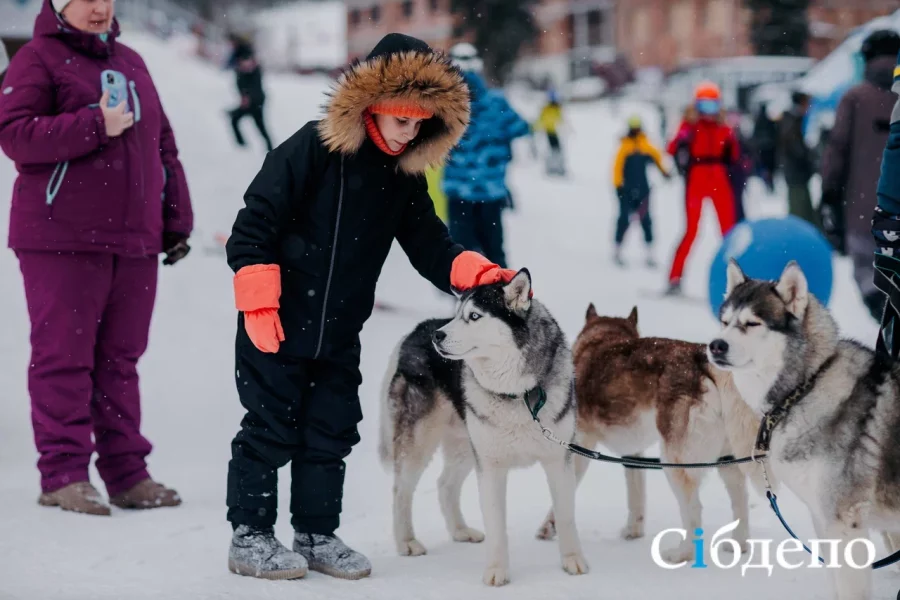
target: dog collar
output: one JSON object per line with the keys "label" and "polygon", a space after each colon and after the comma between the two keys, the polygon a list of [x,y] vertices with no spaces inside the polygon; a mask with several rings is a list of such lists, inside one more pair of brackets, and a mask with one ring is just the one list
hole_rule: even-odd
{"label": "dog collar", "polygon": [[[524,392],[524,400],[533,418],[537,418],[538,413],[546,403],[546,391],[539,385]],[[497,395],[504,398],[513,399],[519,398],[521,394],[514,394],[498,393]]]}
{"label": "dog collar", "polygon": [[770,410],[762,417],[756,441],[755,448],[757,453],[768,453],[771,441],[771,435],[775,428],[784,420],[791,408],[806,396],[819,377],[834,361],[836,357],[836,353],[825,360],[813,375],[790,393],[785,399]]}

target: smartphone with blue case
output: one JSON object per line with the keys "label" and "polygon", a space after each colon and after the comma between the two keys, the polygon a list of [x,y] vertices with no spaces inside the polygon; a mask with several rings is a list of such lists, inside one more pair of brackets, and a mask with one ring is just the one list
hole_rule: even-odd
{"label": "smartphone with blue case", "polygon": [[126,77],[123,73],[113,70],[104,70],[101,74],[101,86],[103,92],[109,91],[110,96],[108,107],[115,108],[121,103],[125,102],[125,113],[129,112],[128,97],[128,89]]}

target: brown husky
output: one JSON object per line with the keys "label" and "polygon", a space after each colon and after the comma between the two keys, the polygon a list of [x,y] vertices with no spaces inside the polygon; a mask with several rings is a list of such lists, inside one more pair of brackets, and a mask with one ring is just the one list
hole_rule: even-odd
{"label": "brown husky", "polygon": [[[627,319],[599,316],[591,303],[586,314],[586,324],[573,345],[579,445],[593,449],[598,443],[620,456],[638,456],[659,442],[662,462],[712,462],[723,456],[742,451],[744,456],[749,454],[758,420],[740,398],[729,374],[709,364],[705,345],[663,338],[640,338],[636,306]],[[665,473],[679,503],[683,527],[689,533],[701,526],[700,482],[708,469],[669,469]],[[744,471],[737,465],[716,467],[725,484],[731,500],[734,518],[741,520],[733,535],[743,551],[748,549],[748,501]],[[629,513],[622,535],[626,540],[643,537],[646,498],[644,469],[625,468]],[[692,558],[694,550],[689,538],[676,547],[661,554],[667,562],[678,563]],[[552,539],[556,533],[552,510],[536,535],[543,539]],[[575,466],[577,481],[581,481],[590,460],[576,455]],[[751,465],[745,470],[756,479],[755,466]]]}

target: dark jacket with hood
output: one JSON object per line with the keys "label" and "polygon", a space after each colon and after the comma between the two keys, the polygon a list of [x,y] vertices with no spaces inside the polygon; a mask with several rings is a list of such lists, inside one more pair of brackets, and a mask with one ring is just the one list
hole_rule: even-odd
{"label": "dark jacket with hood", "polygon": [[[445,58],[420,41],[397,33],[386,36],[365,60],[348,68],[335,85],[321,121],[312,121],[270,153],[244,196],[246,206],[239,211],[227,247],[227,262],[235,272],[250,264],[280,264],[282,285],[279,313],[285,337],[278,352],[292,357],[338,359],[358,355],[359,333],[373,308],[376,282],[395,238],[417,271],[441,290],[450,291],[451,264],[463,248],[453,242],[444,223],[436,216],[423,171],[430,165],[440,165],[463,134],[469,122],[469,92],[459,71]],[[362,114],[368,106],[387,101],[413,101],[435,112],[433,117],[423,122],[420,132],[401,155],[393,157],[380,150],[367,135]]]}
{"label": "dark jacket with hood", "polygon": [[847,91],[842,98],[837,109],[834,126],[822,159],[822,182],[823,196],[830,194],[843,200],[846,234],[871,239],[871,218],[877,202],[876,193],[881,167],[882,157],[889,133],[891,113],[897,97],[891,90],[893,70],[896,63],[895,56],[883,55],[875,58],[866,65],[865,80]]}
{"label": "dark jacket with hood", "polygon": [[244,42],[240,42],[235,47],[227,64],[234,69],[236,76],[236,87],[241,97],[247,99],[250,108],[263,106],[265,102],[265,95],[262,83],[262,69],[257,60],[252,47]]}
{"label": "dark jacket with hood", "polygon": [[783,115],[779,125],[779,160],[787,185],[791,186],[798,185],[807,185],[814,172],[813,158],[811,149],[806,144],[803,133],[803,125],[804,115],[799,112],[799,108],[795,106]]}

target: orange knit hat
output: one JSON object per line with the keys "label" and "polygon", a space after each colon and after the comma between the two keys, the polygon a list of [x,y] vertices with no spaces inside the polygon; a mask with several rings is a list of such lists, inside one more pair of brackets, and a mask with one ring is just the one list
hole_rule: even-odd
{"label": "orange knit hat", "polygon": [[433,117],[433,111],[429,111],[417,104],[411,102],[391,101],[373,104],[368,109],[371,114],[382,114],[408,118],[421,119],[427,119]]}

